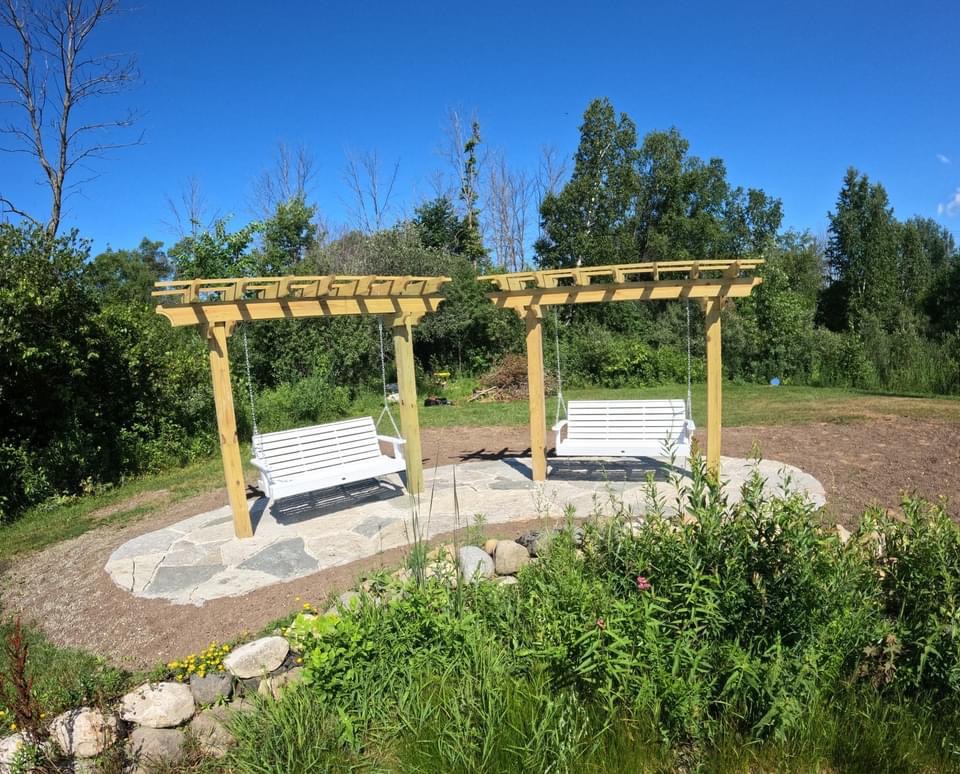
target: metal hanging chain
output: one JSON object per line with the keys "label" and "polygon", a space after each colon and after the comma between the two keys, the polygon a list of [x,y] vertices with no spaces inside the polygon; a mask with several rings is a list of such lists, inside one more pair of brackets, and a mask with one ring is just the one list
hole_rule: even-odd
{"label": "metal hanging chain", "polygon": [[689,298],[686,302],[687,350],[687,389],[686,406],[687,420],[692,419],[692,386],[691,388],[692,376],[691,337],[690,308]]}
{"label": "metal hanging chain", "polygon": [[560,423],[561,407],[565,416],[566,414],[566,404],[563,396],[562,385],[561,364],[559,334],[559,327],[560,323],[558,310],[555,308],[555,343],[556,365],[557,391],[558,389],[556,410],[555,425]]}
{"label": "metal hanging chain", "polygon": [[253,431],[253,438],[257,439],[259,435],[258,423],[257,422],[253,387],[251,366],[249,353],[248,340],[246,325],[242,326],[242,334],[247,381],[247,387],[251,410],[251,415]]}
{"label": "metal hanging chain", "polygon": [[378,428],[385,414],[388,417],[397,437],[401,437],[402,435],[389,406],[386,377],[384,331],[382,318],[378,317],[380,355],[383,398],[383,408],[375,424]]}

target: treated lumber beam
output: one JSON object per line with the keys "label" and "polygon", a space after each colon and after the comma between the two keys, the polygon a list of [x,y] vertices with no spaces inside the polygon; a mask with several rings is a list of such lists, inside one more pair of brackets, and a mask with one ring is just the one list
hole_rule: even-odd
{"label": "treated lumber beam", "polygon": [[415,364],[413,348],[413,330],[420,317],[416,315],[402,315],[386,320],[392,329],[400,400],[401,431],[406,442],[404,448],[407,470],[407,489],[410,494],[419,494],[423,489],[422,445],[419,422]]}
{"label": "treated lumber beam", "polygon": [[534,481],[545,481],[547,474],[546,451],[546,417],[542,327],[542,311],[539,306],[532,306],[521,313],[525,323],[528,378],[528,396],[531,454],[532,476]]}
{"label": "treated lumber beam", "polygon": [[437,311],[444,300],[442,296],[371,296],[357,297],[334,297],[318,299],[302,299],[298,298],[216,302],[169,306],[163,305],[156,306],[156,312],[167,318],[174,327],[252,320],[267,320],[287,318],[306,318],[370,314],[375,315],[408,314],[419,315]]}
{"label": "treated lumber beam", "polygon": [[232,512],[235,535],[239,538],[248,538],[254,535],[246,497],[246,489],[238,439],[231,381],[227,341],[232,325],[222,322],[209,326],[206,330],[219,439],[229,502]]}
{"label": "treated lumber beam", "polygon": [[529,288],[518,290],[488,292],[488,297],[498,308],[519,309],[534,306],[612,302],[638,300],[651,301],[688,298],[695,299],[732,298],[749,296],[753,289],[763,281],[760,277],[745,277],[733,279],[661,280],[657,282],[643,282],[623,284],[604,284],[547,288]]}
{"label": "treated lumber beam", "polygon": [[709,299],[705,305],[705,318],[707,377],[707,469],[712,476],[719,476],[720,470],[722,413],[722,361],[721,338],[721,315],[724,301],[717,299]]}

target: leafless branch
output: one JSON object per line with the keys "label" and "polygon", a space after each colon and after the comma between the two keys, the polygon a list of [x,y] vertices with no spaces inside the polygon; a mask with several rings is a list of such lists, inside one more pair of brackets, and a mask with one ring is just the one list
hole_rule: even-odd
{"label": "leafless branch", "polygon": [[166,200],[171,219],[162,224],[179,238],[194,236],[199,232],[210,230],[219,214],[218,212],[210,213],[207,201],[202,192],[199,180],[195,177],[191,177],[182,184],[177,201],[168,194]]}
{"label": "leafless branch", "polygon": [[386,177],[382,175],[378,152],[374,150],[361,154],[347,151],[347,160],[344,172],[344,180],[353,195],[352,214],[359,230],[368,233],[381,230],[384,226],[392,205],[391,201],[399,169],[399,160],[395,161],[390,174]]}
{"label": "leafless branch", "polygon": [[313,154],[303,145],[292,148],[284,142],[278,142],[274,166],[270,169],[264,169],[254,183],[250,203],[251,208],[256,216],[262,219],[271,217],[280,203],[299,197],[306,198],[310,192],[317,174]]}
{"label": "leafless branch", "polygon": [[77,186],[66,182],[72,170],[86,160],[103,158],[109,151],[138,144],[142,141],[142,135],[133,141],[121,141],[111,137],[113,132],[130,128],[138,117],[132,112],[122,119],[96,120],[75,127],[73,114],[88,102],[122,93],[140,79],[134,56],[115,53],[87,53],[95,33],[102,21],[120,13],[119,0],[50,0],[43,2],[0,0],[0,29],[12,31],[12,43],[0,44],[0,94],[5,94],[2,103],[19,108],[22,123],[0,129],[10,142],[1,149],[27,153],[37,160],[51,194],[51,207],[46,229],[53,236],[60,226],[65,192]]}

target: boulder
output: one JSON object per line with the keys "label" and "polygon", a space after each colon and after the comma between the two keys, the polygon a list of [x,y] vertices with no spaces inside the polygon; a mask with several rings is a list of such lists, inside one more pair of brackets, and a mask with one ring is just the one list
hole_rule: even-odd
{"label": "boulder", "polygon": [[15,733],[0,739],[0,774],[8,774],[11,770],[16,756],[20,748],[28,744],[26,739],[21,733]]}
{"label": "boulder", "polygon": [[476,546],[462,546],[458,553],[461,577],[468,582],[476,579],[491,578],[495,572],[494,561],[483,549]]}
{"label": "boulder", "polygon": [[491,538],[485,541],[483,545],[483,550],[490,555],[493,556],[499,541]]}
{"label": "boulder", "polygon": [[192,675],[190,679],[190,687],[195,702],[199,705],[211,705],[222,699],[229,699],[233,690],[233,680],[230,674],[218,672],[202,676]]}
{"label": "boulder", "polygon": [[262,696],[278,699],[285,688],[299,682],[303,674],[303,667],[296,667],[287,671],[274,676],[265,678],[258,687],[258,693]]}
{"label": "boulder", "polygon": [[160,767],[174,767],[183,759],[185,751],[186,734],[182,729],[170,728],[150,728],[141,726],[133,729],[128,738],[127,744],[128,754],[134,764],[133,772],[151,772]]}
{"label": "boulder", "polygon": [[51,736],[64,753],[72,757],[89,758],[98,755],[116,742],[118,732],[118,722],[114,715],[106,715],[97,709],[83,707],[62,713],[53,720],[50,727]]}
{"label": "boulder", "polygon": [[838,538],[841,544],[845,545],[849,541],[851,537],[851,533],[841,524],[837,523],[835,526],[835,530]]}
{"label": "boulder", "polygon": [[228,748],[233,742],[233,738],[227,726],[234,712],[230,708],[221,705],[209,708],[197,714],[191,721],[189,725],[189,730],[201,752],[206,755],[219,758],[225,755]]}
{"label": "boulder", "polygon": [[553,533],[549,531],[531,531],[520,536],[516,542],[526,547],[530,556],[535,557],[544,556],[548,550],[553,537]]}
{"label": "boulder", "polygon": [[278,668],[283,662],[289,651],[289,643],[285,638],[277,636],[269,636],[246,644],[234,650],[225,658],[223,663],[226,670],[238,678],[250,678],[268,674]]}
{"label": "boulder", "polygon": [[503,540],[497,543],[494,556],[496,574],[503,576],[516,574],[520,569],[530,563],[530,556],[527,548],[513,541]]}
{"label": "boulder", "polygon": [[178,726],[194,715],[196,705],[189,685],[173,682],[145,683],[121,698],[120,715],[124,720],[154,729],[160,729]]}

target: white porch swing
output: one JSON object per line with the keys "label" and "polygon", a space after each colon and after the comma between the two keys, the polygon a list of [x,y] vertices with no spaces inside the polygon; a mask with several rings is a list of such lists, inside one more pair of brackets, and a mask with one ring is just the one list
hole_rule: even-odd
{"label": "white porch swing", "polygon": [[[268,498],[277,499],[339,486],[404,471],[407,467],[402,448],[405,442],[390,409],[386,384],[383,323],[379,320],[381,370],[384,405],[376,422],[369,416],[276,432],[260,433],[257,425],[246,330],[242,331],[253,429],[252,444],[254,456],[251,462],[260,472],[259,487]],[[384,416],[389,417],[395,436],[379,435],[377,429]],[[381,452],[381,442],[392,446],[392,455]]]}
{"label": "white porch swing", "polygon": [[573,400],[566,402],[563,398],[559,338],[559,316],[556,317],[555,334],[556,368],[558,389],[555,425],[551,428],[556,432],[555,454],[561,457],[635,457],[640,456],[658,458],[674,457],[684,460],[690,456],[692,435],[695,427],[692,417],[691,398],[691,376],[692,366],[690,338],[690,309],[688,300],[686,310],[687,334],[687,399],[641,400]]}

